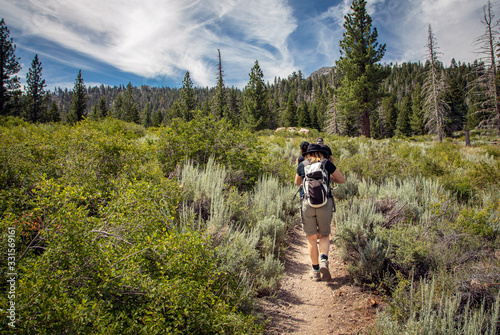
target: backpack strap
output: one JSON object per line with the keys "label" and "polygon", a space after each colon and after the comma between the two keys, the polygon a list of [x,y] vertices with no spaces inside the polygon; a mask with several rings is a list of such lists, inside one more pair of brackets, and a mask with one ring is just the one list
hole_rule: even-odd
{"label": "backpack strap", "polygon": [[327,164],[329,160],[327,158],[323,158],[321,161],[321,166],[323,170],[327,173],[327,176],[328,180],[326,180],[327,185],[328,189],[328,197],[333,199],[333,195],[331,191],[329,175],[327,170],[326,169],[326,164]]}

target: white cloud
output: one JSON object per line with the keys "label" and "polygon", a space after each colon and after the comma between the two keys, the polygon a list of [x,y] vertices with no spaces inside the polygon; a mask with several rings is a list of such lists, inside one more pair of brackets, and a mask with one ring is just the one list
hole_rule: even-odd
{"label": "white cloud", "polygon": [[[82,63],[83,55],[138,76],[154,79],[167,78],[183,78],[187,70],[196,86],[214,86],[216,82],[217,62],[217,48],[221,50],[226,83],[242,87],[248,82],[248,74],[257,59],[268,81],[272,81],[274,77],[286,77],[294,71],[307,69],[311,72],[323,66],[331,66],[339,56],[339,42],[342,38],[344,17],[350,10],[352,0],[337,0],[328,8],[313,18],[290,7],[293,2],[286,0],[153,0],[85,0],[73,1],[51,0],[0,0],[0,7],[9,27],[14,27],[28,38],[16,40],[18,48],[51,58],[55,63],[64,64],[94,72],[104,71],[97,62]],[[453,56],[458,61],[472,62],[478,56],[472,52],[474,39],[482,34],[484,29],[481,23],[483,6],[488,0],[369,0],[367,9],[379,34],[378,42],[388,44],[383,62],[419,61],[424,59],[428,25],[431,24],[441,51],[441,60],[448,64]],[[60,50],[37,49],[36,45],[20,45],[18,41],[33,41],[34,37],[41,37],[75,52],[67,56]],[[500,0],[492,0],[494,9],[500,14]]]}
{"label": "white cloud", "polygon": [[[388,49],[391,48],[391,54],[396,56],[390,61],[423,61],[426,57],[426,48],[428,33],[428,27],[430,24],[436,38],[441,61],[448,65],[453,57],[458,61],[467,62],[472,62],[478,57],[474,52],[473,40],[484,32],[484,27],[481,23],[483,11],[483,6],[487,2],[464,0],[431,0],[407,1],[398,1],[403,9],[401,15],[392,15],[390,22],[386,28],[391,30],[395,34],[395,38],[388,43]],[[500,0],[492,1],[495,9],[500,10]]]}
{"label": "white cloud", "polygon": [[250,5],[244,0],[205,1],[169,0],[143,0],[139,2],[132,0],[88,0],[84,1],[28,0],[13,3],[9,0],[0,0],[0,5],[16,20],[7,24],[17,26],[24,34],[39,36],[59,44],[64,47],[89,56],[124,71],[151,78],[162,76],[178,76],[188,70],[195,84],[203,86],[213,86],[215,82],[217,48],[221,49],[223,56],[223,66],[248,72],[257,58],[267,77],[282,75],[293,66],[293,59],[287,47],[287,39],[297,26],[291,10],[284,0],[256,0]]}

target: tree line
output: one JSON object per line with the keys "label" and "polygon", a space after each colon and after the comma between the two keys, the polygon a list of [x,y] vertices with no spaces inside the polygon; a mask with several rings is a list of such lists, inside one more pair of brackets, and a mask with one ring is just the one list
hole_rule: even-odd
{"label": "tree line", "polygon": [[454,132],[479,128],[495,128],[500,133],[497,67],[500,50],[498,36],[500,32],[490,1],[483,7],[482,22],[486,31],[473,42],[479,58],[472,63],[462,63],[452,59],[448,67],[439,58],[439,47],[431,26],[428,27],[427,58],[422,62],[410,62],[399,64],[382,64],[386,46],[377,42],[378,34],[366,9],[366,0],[354,0],[344,22],[344,38],[340,41],[341,55],[333,67],[322,69],[305,78],[300,70],[285,78],[275,78],[272,83],[264,82],[264,75],[257,59],[250,70],[248,83],[243,89],[225,86],[221,53],[218,49],[218,65],[216,87],[195,87],[187,71],[181,88],[156,87],[127,85],[86,87],[80,70],[72,90],[56,88],[54,92],[45,91],[45,81],[42,77],[42,63],[36,54],[27,75],[25,88],[22,92],[17,74],[20,70],[19,59],[15,55],[15,45],[3,18],[0,23],[1,35],[1,57],[0,114],[21,117],[30,122],[55,122],[74,123],[85,117],[96,119],[111,117],[151,127],[168,125],[177,117],[188,121],[199,115],[212,115],[216,119],[224,118],[239,128],[255,131],[280,127],[303,127],[342,135],[381,138],[433,134],[441,141],[444,136],[451,136]]}

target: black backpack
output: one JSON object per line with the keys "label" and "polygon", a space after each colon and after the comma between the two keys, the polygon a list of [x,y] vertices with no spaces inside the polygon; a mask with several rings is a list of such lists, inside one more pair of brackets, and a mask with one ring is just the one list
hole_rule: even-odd
{"label": "black backpack", "polygon": [[303,196],[303,201],[305,201],[307,205],[316,208],[322,207],[327,203],[328,199],[332,197],[329,185],[329,175],[325,168],[325,166],[328,161],[327,159],[322,159],[321,161],[312,163],[310,160],[303,160],[305,178],[304,176],[302,185],[304,193]]}

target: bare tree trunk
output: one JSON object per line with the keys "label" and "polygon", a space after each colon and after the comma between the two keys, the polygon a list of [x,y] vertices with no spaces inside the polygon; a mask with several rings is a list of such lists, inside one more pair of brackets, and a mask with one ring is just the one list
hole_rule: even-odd
{"label": "bare tree trunk", "polygon": [[435,45],[435,43],[430,25],[429,28],[429,43],[428,45],[430,53],[430,57],[432,76],[433,94],[434,106],[435,120],[437,124],[437,131],[439,142],[442,142],[442,119],[441,114],[439,110],[438,90],[437,75],[437,70],[436,68],[437,64]]}
{"label": "bare tree trunk", "polygon": [[365,109],[362,114],[363,133],[363,135],[369,138],[371,137],[370,130],[370,111],[366,109]]}
{"label": "bare tree trunk", "polygon": [[484,22],[487,27],[487,32],[490,61],[491,70],[493,74],[493,79],[492,84],[494,87],[494,103],[496,115],[498,116],[498,125],[497,125],[500,137],[500,111],[499,90],[496,81],[497,74],[495,52],[495,39],[493,31],[494,21],[493,23],[494,15],[492,12],[492,6],[490,1],[488,1],[488,4],[483,7],[484,17]]}
{"label": "bare tree trunk", "polygon": [[471,146],[470,139],[470,135],[469,130],[465,130],[465,144],[468,148],[469,147]]}
{"label": "bare tree trunk", "polygon": [[[487,5],[483,6],[483,21],[480,22],[486,27],[485,31],[482,35],[475,39],[475,42],[478,46],[477,53],[485,55],[480,59],[485,61],[486,78],[485,82],[490,93],[490,102],[493,107],[492,111],[496,117],[498,122],[497,125],[499,135],[500,137],[500,94],[498,86],[496,82],[497,74],[497,68],[495,50],[498,46],[496,41],[498,37],[499,33],[498,29],[499,21],[494,19],[495,16],[493,12],[491,1],[488,1]],[[485,124],[489,122],[484,119]]]}

